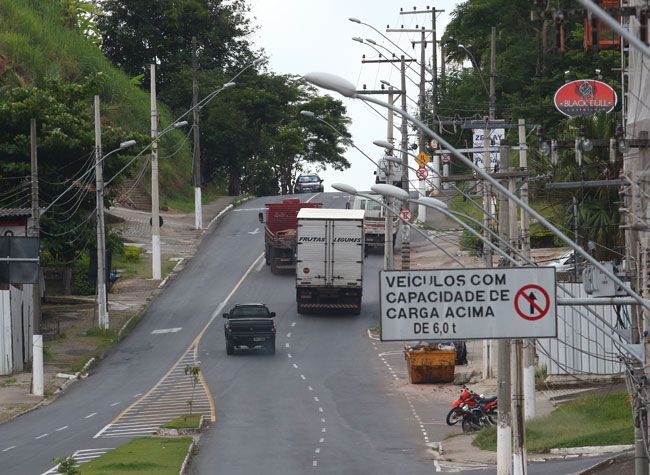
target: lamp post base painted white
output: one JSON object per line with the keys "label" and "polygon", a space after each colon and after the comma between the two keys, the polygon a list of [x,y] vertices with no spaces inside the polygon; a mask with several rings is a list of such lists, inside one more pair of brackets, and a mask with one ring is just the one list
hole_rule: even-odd
{"label": "lamp post base painted white", "polygon": [[511,426],[497,426],[497,475],[512,475],[512,431]]}
{"label": "lamp post base painted white", "polygon": [[524,397],[524,410],[525,420],[533,419],[536,415],[535,386],[535,366],[528,366],[523,368]]}
{"label": "lamp post base painted white", "polygon": [[160,236],[153,234],[152,237],[152,276],[154,280],[161,280],[161,253]]}
{"label": "lamp post base painted white", "polygon": [[434,154],[433,159],[433,168],[434,172],[433,183],[432,195],[439,195],[441,189],[440,184],[441,186],[440,173],[440,155]]}
{"label": "lamp post base painted white", "polygon": [[38,396],[43,396],[44,394],[43,362],[43,340],[42,335],[33,335],[33,348],[32,381],[32,394]]}
{"label": "lamp post base painted white", "polygon": [[109,321],[107,305],[107,296],[106,285],[104,284],[98,286],[98,323],[100,328],[105,329],[109,329]]}
{"label": "lamp post base painted white", "polygon": [[[422,204],[418,204],[418,220],[424,223],[426,222],[426,206]],[[420,180],[419,183],[419,196],[421,197],[425,197],[426,195],[426,184],[425,180]]]}
{"label": "lamp post base painted white", "polygon": [[195,187],[195,228],[199,230],[203,228],[202,211],[202,193],[200,187]]}

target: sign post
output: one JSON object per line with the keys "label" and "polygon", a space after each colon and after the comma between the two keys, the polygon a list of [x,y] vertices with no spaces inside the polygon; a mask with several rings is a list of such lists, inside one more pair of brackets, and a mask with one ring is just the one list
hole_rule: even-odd
{"label": "sign post", "polygon": [[555,269],[551,267],[521,267],[505,268],[494,268],[385,271],[380,272],[381,341],[398,341],[439,339],[444,340],[520,338],[551,338],[557,336],[555,277]]}

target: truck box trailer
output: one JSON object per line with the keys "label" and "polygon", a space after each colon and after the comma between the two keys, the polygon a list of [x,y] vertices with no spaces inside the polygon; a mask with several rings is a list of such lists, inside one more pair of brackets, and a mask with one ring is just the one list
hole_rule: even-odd
{"label": "truck box trailer", "polygon": [[298,198],[288,198],[279,203],[266,203],[266,219],[263,213],[259,213],[259,221],[265,224],[265,264],[270,265],[272,273],[277,274],[286,271],[295,271],[296,237],[297,215],[301,208],[321,208],[322,203],[301,202]]}
{"label": "truck box trailer", "polygon": [[296,286],[297,313],[316,313],[332,311],[340,311],[359,314],[361,309],[363,282],[364,236],[364,210],[304,208],[298,212],[297,239]]}
{"label": "truck box trailer", "polygon": [[[365,197],[370,196],[381,201],[383,196],[375,194],[364,194],[364,196],[352,196],[347,204],[348,209],[360,209],[365,211],[364,220],[365,241],[366,251],[369,249],[378,249],[383,251],[385,247],[385,209],[378,203]],[[395,246],[396,237],[399,223],[397,217],[393,216],[392,221],[393,226],[392,231],[392,245]]]}

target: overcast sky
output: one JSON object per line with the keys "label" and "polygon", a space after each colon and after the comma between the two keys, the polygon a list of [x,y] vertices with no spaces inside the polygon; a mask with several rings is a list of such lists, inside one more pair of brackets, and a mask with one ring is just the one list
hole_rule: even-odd
{"label": "overcast sky", "polygon": [[[440,0],[435,3],[416,2],[404,3],[388,0],[249,0],[258,30],[253,39],[257,46],[264,48],[269,57],[269,68],[276,73],[304,74],[308,72],[319,71],[333,73],[349,80],[361,89],[365,83],[368,89],[380,89],[380,80],[384,79],[399,87],[399,70],[388,64],[361,64],[362,55],[366,54],[367,58],[377,58],[377,53],[367,45],[352,41],[352,37],[370,38],[393,51],[397,49],[369,27],[348,21],[348,17],[354,17],[373,26],[415,57],[419,59],[419,45],[412,49],[410,41],[420,34],[385,33],[386,26],[412,28],[418,25],[431,29],[431,14],[400,15],[400,6],[406,11],[414,9],[425,10],[427,6],[446,11],[437,15],[437,35],[439,40],[448,22],[450,14],[459,1]],[[342,99],[352,120],[350,131],[355,144],[376,160],[381,157],[383,151],[372,144],[373,140],[386,139],[387,130],[386,121],[362,102],[345,98],[332,93],[335,98]],[[325,181],[326,191],[332,191],[330,185],[335,182],[347,183],[360,190],[367,190],[374,182],[374,165],[355,149],[349,148],[346,155],[352,166],[344,172],[329,170],[318,172]],[[408,96],[417,102],[418,90],[414,84],[407,80]],[[431,62],[431,47],[427,46],[426,54],[429,66]],[[415,82],[419,80],[417,74],[409,74]],[[381,114],[385,116],[385,110],[380,110]],[[409,100],[409,107],[415,105]]]}

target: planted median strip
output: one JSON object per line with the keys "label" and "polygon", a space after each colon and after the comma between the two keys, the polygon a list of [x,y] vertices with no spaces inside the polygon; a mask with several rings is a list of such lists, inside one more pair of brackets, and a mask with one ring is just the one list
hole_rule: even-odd
{"label": "planted median strip", "polygon": [[192,441],[191,437],[148,437],[135,439],[102,455],[98,458],[80,466],[82,475],[92,475],[126,473],[136,475],[140,474],[177,475],[187,454]]}

